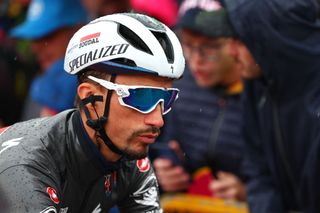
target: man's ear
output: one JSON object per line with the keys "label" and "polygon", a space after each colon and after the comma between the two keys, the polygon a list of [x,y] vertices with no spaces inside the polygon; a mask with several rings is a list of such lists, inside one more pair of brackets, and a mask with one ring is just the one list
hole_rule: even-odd
{"label": "man's ear", "polygon": [[92,84],[88,83],[84,82],[86,83],[82,83],[78,86],[77,91],[78,95],[80,99],[83,99],[90,96],[90,95],[94,94],[94,90],[95,90],[94,86]]}
{"label": "man's ear", "polygon": [[[91,95],[100,94],[100,93],[97,87],[92,84],[85,82],[83,83],[82,83],[78,86],[77,91],[78,95],[80,100],[84,99],[90,96]],[[90,103],[87,107],[92,107]]]}

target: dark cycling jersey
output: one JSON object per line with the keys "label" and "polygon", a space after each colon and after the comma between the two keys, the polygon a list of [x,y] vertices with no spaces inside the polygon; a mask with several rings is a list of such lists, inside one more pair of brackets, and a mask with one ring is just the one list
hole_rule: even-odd
{"label": "dark cycling jersey", "polygon": [[158,186],[154,172],[147,158],[133,161],[121,161],[117,163],[107,162],[100,153],[85,131],[78,110],[69,110],[49,118],[36,119],[16,124],[6,129],[2,129],[0,135],[0,212],[7,213],[23,213],[27,212],[38,213],[49,213],[90,212],[94,213],[107,212],[112,206],[117,205],[121,212],[160,212]]}

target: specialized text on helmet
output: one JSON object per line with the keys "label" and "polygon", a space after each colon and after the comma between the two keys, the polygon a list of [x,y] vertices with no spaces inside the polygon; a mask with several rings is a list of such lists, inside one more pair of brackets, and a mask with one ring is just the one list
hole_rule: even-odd
{"label": "specialized text on helmet", "polygon": [[124,44],[120,44],[112,45],[100,48],[101,49],[96,49],[87,53],[85,53],[81,55],[69,62],[69,65],[71,72],[75,69],[79,68],[93,61],[98,59],[116,55],[124,54],[127,50],[129,46],[129,44],[125,43]]}

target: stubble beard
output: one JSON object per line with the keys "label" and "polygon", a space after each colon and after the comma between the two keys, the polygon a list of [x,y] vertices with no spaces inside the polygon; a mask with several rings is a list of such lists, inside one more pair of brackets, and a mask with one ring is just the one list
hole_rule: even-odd
{"label": "stubble beard", "polygon": [[144,149],[142,151],[141,149],[137,150],[132,149],[130,145],[134,143],[135,138],[142,134],[146,134],[150,133],[155,134],[156,132],[159,136],[160,132],[160,129],[155,127],[151,127],[149,128],[144,130],[140,130],[134,131],[128,139],[127,138],[126,144],[128,144],[129,145],[125,148],[124,149],[120,149],[124,154],[125,152],[126,157],[131,160],[135,160],[142,159],[148,156],[149,146],[150,145],[145,144],[141,144],[141,148],[143,146]]}

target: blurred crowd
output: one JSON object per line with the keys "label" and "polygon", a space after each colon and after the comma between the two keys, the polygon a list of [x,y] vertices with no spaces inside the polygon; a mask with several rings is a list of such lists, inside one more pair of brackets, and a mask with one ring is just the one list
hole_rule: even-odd
{"label": "blurred crowd", "polygon": [[[181,94],[174,108],[165,118],[165,126],[157,143],[150,146],[150,153],[162,193],[181,192],[249,203],[251,212],[285,212],[306,209],[310,212],[320,211],[316,199],[320,197],[320,190],[314,191],[312,187],[320,173],[315,169],[319,163],[317,135],[319,115],[317,77],[319,49],[319,33],[313,34],[319,28],[319,4],[314,0],[299,1],[295,4],[285,0],[253,3],[246,1],[186,0],[2,0],[0,11],[0,126],[7,126],[19,121],[44,116],[49,116],[73,107],[77,80],[64,72],[63,62],[66,46],[75,31],[84,24],[97,17],[113,13],[134,11],[152,16],[162,21],[176,32],[182,45],[187,64],[184,77],[173,85],[181,90]],[[303,15],[301,11],[310,9],[310,14]],[[95,42],[86,38],[82,43],[89,42]],[[254,19],[248,16],[253,11]]]}
{"label": "blurred crowd", "polygon": [[[21,120],[52,115],[74,106],[74,97],[76,93],[76,78],[65,73],[63,67],[63,59],[67,44],[73,34],[80,26],[94,18],[108,14],[133,11],[146,14],[155,17],[175,30],[181,40],[187,62],[187,71],[182,81],[174,85],[182,91],[180,99],[174,110],[166,118],[166,125],[158,144],[151,147],[150,157],[154,160],[162,192],[178,192],[185,191],[195,194],[231,199],[245,201],[245,191],[243,182],[245,178],[240,169],[242,156],[241,115],[241,99],[242,83],[240,75],[241,67],[233,51],[237,51],[239,45],[224,10],[218,1],[198,1],[188,0],[184,1],[168,0],[155,1],[149,0],[94,0],[60,0],[54,1],[46,0],[16,1],[7,3],[7,12],[12,7],[20,7],[10,24],[3,29],[3,38],[10,42],[1,43],[10,50],[15,61],[11,61],[6,58],[1,59],[7,65],[0,72],[7,73],[18,73],[17,68],[11,66],[19,65],[25,76],[24,81],[24,93],[18,103],[6,104],[7,110],[1,110],[2,125],[8,125]],[[194,175],[204,170],[204,177],[210,177],[207,182],[196,183]],[[9,91],[15,91],[8,87],[23,82],[15,82],[10,79],[1,78],[8,84],[1,84]],[[174,152],[183,152],[186,159],[179,159],[174,165],[170,160],[177,154]],[[19,50],[20,41],[29,46],[23,50]],[[171,156],[166,154],[171,151],[171,145],[178,146],[178,150],[171,152]],[[15,119],[7,120],[8,113],[15,114]],[[18,57],[19,51],[28,56],[27,58]],[[10,13],[5,13],[3,17],[9,18]],[[94,39],[81,42],[85,45]],[[216,12],[212,18],[210,11]],[[212,28],[207,27],[212,22]],[[16,93],[11,96],[16,98]],[[212,179],[217,179],[213,184]],[[208,148],[213,151],[207,152]],[[3,93],[7,96],[8,92]]]}
{"label": "blurred crowd", "polygon": [[[14,123],[20,121],[38,117],[52,115],[74,106],[74,101],[76,85],[76,79],[66,74],[63,69],[63,59],[67,43],[75,31],[84,24],[97,17],[104,15],[120,12],[126,12],[135,11],[151,15],[163,21],[169,26],[173,27],[176,23],[178,6],[179,2],[167,0],[159,2],[151,1],[131,0],[110,0],[106,1],[102,0],[70,0],[66,1],[30,0],[7,0],[1,2],[0,19],[0,54],[1,98],[8,103],[0,106],[0,126],[6,126]],[[159,6],[167,9],[158,11]]]}

